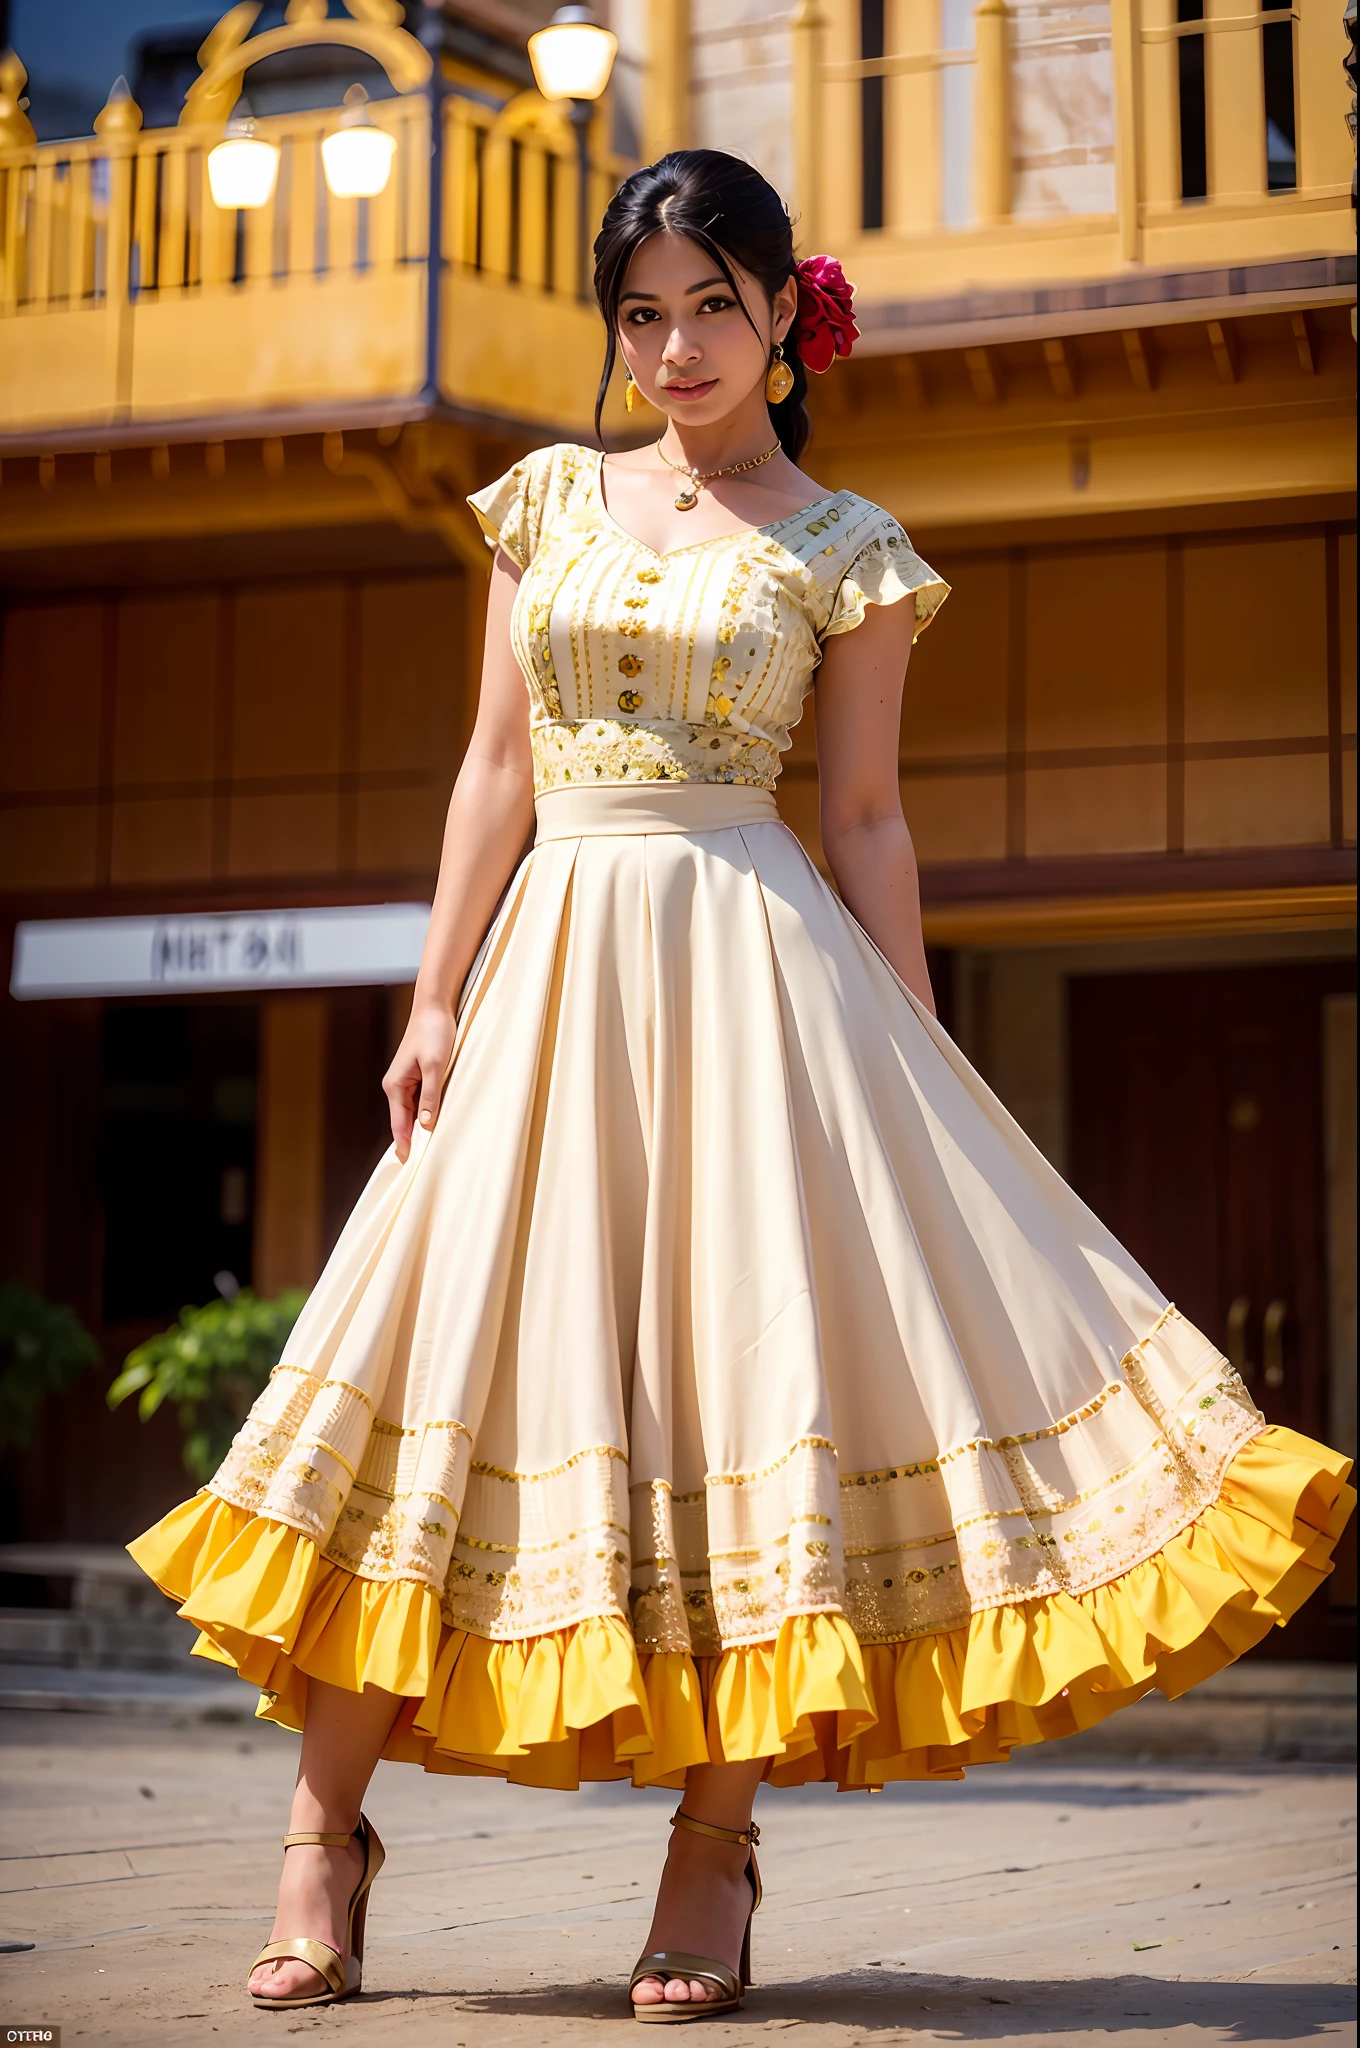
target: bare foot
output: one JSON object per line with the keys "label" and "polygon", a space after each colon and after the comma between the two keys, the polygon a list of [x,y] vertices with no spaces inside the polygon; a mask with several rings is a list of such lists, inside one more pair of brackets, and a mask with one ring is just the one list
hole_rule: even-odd
{"label": "bare foot", "polygon": [[[324,1942],[347,1960],[347,1908],[364,1869],[364,1849],[356,1836],[342,1847],[303,1844],[289,1848],[285,1853],[276,1914],[270,1941],[304,1937]],[[330,1989],[315,1969],[298,1959],[278,1959],[258,1965],[250,1975],[248,1991],[262,1998],[280,1999],[322,1993]]]}
{"label": "bare foot", "polygon": [[[723,1843],[679,1828],[673,1830],[645,1952],[683,1950],[727,1964],[736,1974],[752,1903],[752,1890],[746,1873],[750,1852],[745,1845]],[[646,1977],[633,1988],[632,1999],[638,2005],[713,2001],[723,1995],[715,1984],[695,1979]]]}

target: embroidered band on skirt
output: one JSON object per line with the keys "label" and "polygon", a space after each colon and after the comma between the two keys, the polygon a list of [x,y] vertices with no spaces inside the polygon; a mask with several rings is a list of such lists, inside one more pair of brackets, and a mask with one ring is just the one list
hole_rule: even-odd
{"label": "embroidered band on skirt", "polygon": [[734,785],[557,788],[538,799],[538,828],[470,975],[438,1125],[380,1163],[308,1301],[281,1363],[209,1488],[130,1547],[203,1631],[200,1647],[263,1687],[263,1713],[299,1726],[309,1681],[382,1685],[406,1698],[388,1752],[440,1770],[490,1770],[530,1782],[571,1785],[583,1774],[668,1783],[703,1758],[766,1756],[774,1783],[944,1775],[1097,1719],[1157,1684],[1175,1692],[1240,1654],[1316,1585],[1350,1509],[1345,1459],[1263,1420],[1241,1381],[1049,1166],[818,875],[766,792]]}

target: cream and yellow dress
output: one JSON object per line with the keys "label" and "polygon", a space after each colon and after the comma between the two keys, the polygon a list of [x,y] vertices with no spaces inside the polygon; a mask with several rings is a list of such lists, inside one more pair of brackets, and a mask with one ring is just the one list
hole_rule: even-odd
{"label": "cream and yellow dress", "polygon": [[674,1784],[695,1761],[763,1757],[774,1785],[943,1777],[1095,1722],[1157,1685],[1174,1695],[1242,1653],[1317,1586],[1350,1508],[1346,1459],[1262,1419],[1237,1375],[1065,1185],[879,953],[778,819],[771,789],[827,636],[855,630],[869,605],[912,602],[919,632],[948,593],[887,513],[846,490],[769,526],[654,554],[608,516],[594,452],[565,445],[539,451],[471,501],[489,539],[522,568],[511,632],[531,697],[538,828],[470,974],[438,1125],[378,1165],[270,1379],[213,1482],[130,1548],[202,1632],[199,1648],[260,1688],[263,1717],[302,1726],[311,1679],[403,1696],[386,1754],[425,1766],[562,1788],[592,1777]]}

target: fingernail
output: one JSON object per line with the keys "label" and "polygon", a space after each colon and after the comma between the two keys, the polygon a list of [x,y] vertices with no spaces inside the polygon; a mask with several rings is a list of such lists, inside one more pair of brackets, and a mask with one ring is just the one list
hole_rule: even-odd
{"label": "fingernail", "polygon": [[421,1113],[421,1123],[427,1125],[432,1121],[432,1113],[427,1111]]}

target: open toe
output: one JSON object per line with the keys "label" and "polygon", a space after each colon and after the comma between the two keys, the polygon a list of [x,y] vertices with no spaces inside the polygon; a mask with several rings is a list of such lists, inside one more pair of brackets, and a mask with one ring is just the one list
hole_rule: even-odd
{"label": "open toe", "polygon": [[[705,1837],[749,1848],[746,1874],[752,1896],[742,1942],[740,1965],[736,1970],[716,1959],[680,1950],[655,1950],[640,1957],[630,1977],[629,1994],[633,2018],[644,2023],[676,2023],[716,2016],[738,2010],[750,1978],[750,1921],[761,1899],[761,1887],[755,1852],[760,1833],[753,1822],[744,1830],[725,1829],[693,1820],[681,1811],[672,1816],[671,1825]],[[661,1992],[639,2001],[634,1994],[645,1984],[656,1984]]]}

